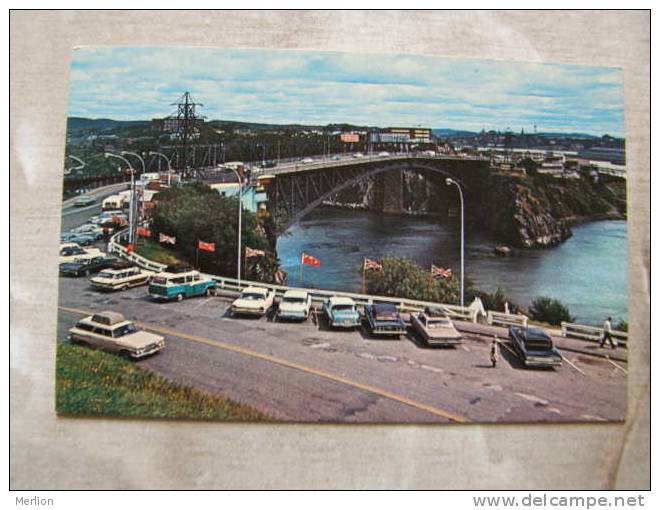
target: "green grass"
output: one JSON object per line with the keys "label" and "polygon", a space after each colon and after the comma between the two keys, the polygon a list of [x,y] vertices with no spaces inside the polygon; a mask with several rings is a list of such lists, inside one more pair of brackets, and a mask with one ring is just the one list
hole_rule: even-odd
{"label": "green grass", "polygon": [[176,252],[166,249],[157,242],[151,239],[140,239],[136,251],[136,253],[152,261],[168,265],[177,265],[185,263]]}
{"label": "green grass", "polygon": [[56,384],[56,411],[61,415],[161,418],[176,418],[239,421],[274,421],[271,417],[249,407],[217,396],[206,394],[193,388],[173,383],[131,362],[114,355],[71,344],[59,344],[57,349]]}

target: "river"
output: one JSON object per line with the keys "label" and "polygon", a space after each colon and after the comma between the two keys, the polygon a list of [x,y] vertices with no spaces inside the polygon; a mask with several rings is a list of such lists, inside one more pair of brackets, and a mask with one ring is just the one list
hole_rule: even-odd
{"label": "river", "polygon": [[[512,301],[527,307],[534,297],[542,295],[560,299],[580,323],[600,324],[610,314],[614,323],[621,319],[628,320],[627,289],[627,225],[625,221],[599,221],[573,226],[573,236],[560,246],[545,249],[517,250],[513,256],[501,257],[493,254],[492,249],[499,242],[487,232],[470,226],[466,231],[466,273],[479,289],[492,292],[499,286]],[[460,228],[456,217],[442,220],[425,217],[384,215],[371,212],[334,209],[317,209],[278,239],[277,250],[284,269],[289,273],[289,285],[300,286],[299,271],[300,252],[305,252],[321,260],[321,268],[305,267],[303,273],[304,286],[359,292],[361,285],[360,268],[364,256],[375,259],[387,256],[411,258],[424,267],[430,267],[431,263],[452,269],[458,277],[460,269]]]}

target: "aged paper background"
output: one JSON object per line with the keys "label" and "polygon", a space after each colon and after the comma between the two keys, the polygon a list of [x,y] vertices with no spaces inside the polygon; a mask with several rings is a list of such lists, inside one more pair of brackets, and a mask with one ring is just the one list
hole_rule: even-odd
{"label": "aged paper background", "polygon": [[[649,12],[238,12],[45,12],[15,11],[10,14],[10,108],[11,164],[10,307],[11,487],[15,489],[124,488],[649,488],[650,484],[650,18]],[[71,48],[77,45],[193,45],[409,53],[614,66],[624,67],[628,160],[631,347],[628,420],[623,424],[412,426],[252,425],[153,421],[56,418],[54,411],[54,355],[57,312],[57,246]]]}

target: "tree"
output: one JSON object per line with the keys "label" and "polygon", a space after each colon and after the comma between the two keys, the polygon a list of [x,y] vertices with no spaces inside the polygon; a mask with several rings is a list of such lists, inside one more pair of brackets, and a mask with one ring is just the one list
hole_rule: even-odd
{"label": "tree", "polygon": [[411,260],[396,258],[383,258],[382,263],[383,269],[379,271],[367,271],[365,278],[367,293],[371,294],[396,297],[451,304],[458,304],[460,300],[460,285],[456,277],[445,279],[434,279],[430,273]]}
{"label": "tree", "polygon": [[[192,183],[166,190],[158,193],[151,227],[152,235],[157,239],[160,233],[176,237],[176,250],[192,265],[198,262],[200,269],[222,276],[236,276],[237,268],[237,251],[238,197],[223,197],[204,183]],[[267,238],[264,219],[260,219],[253,213],[243,210],[242,215],[242,245],[265,251],[267,256],[243,260],[243,277],[249,279],[254,278],[266,282],[274,282],[279,263],[275,254],[269,253],[270,244]],[[199,240],[215,244],[216,250],[212,253],[197,251],[197,244]]]}
{"label": "tree", "polygon": [[534,299],[528,311],[530,318],[541,322],[545,322],[554,325],[560,325],[562,321],[571,322],[575,320],[570,314],[568,308],[558,300],[548,297],[542,296]]}

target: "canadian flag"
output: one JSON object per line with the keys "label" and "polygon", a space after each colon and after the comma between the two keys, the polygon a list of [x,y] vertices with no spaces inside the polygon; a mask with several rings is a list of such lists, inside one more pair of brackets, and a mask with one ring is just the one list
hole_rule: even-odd
{"label": "canadian flag", "polygon": [[364,270],[372,270],[379,271],[383,269],[383,268],[382,264],[376,261],[366,258],[364,258]]}
{"label": "canadian flag", "polygon": [[147,237],[147,238],[151,237],[151,231],[148,229],[144,227],[138,227],[136,230],[137,235],[141,237]]}
{"label": "canadian flag", "polygon": [[202,251],[209,252],[215,252],[215,243],[210,243],[199,240],[198,243],[198,249]]}
{"label": "canadian flag", "polygon": [[314,257],[303,252],[301,255],[301,264],[316,267],[321,267],[321,261],[318,259]]}
{"label": "canadian flag", "polygon": [[265,252],[263,250],[253,249],[246,246],[245,249],[245,257],[248,258],[261,256],[265,256]]}
{"label": "canadian flag", "polygon": [[162,243],[172,244],[176,244],[176,237],[167,235],[161,233],[160,235],[159,233],[159,242]]}

